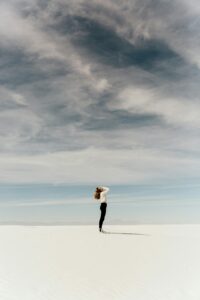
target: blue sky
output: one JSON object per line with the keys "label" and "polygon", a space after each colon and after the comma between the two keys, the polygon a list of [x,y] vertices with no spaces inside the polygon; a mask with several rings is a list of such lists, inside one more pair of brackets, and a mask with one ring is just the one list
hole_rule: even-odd
{"label": "blue sky", "polygon": [[[96,185],[111,186],[109,220],[113,222],[195,222],[199,220],[198,207],[200,169],[200,142],[199,138],[200,120],[199,86],[200,74],[200,46],[199,42],[200,8],[197,0],[188,1],[182,0],[165,1],[137,0],[125,1],[117,0],[79,0],[75,1],[69,0],[2,0],[0,6],[1,13],[0,26],[0,154],[0,201],[2,222],[85,222],[86,215],[88,222],[94,222],[99,214],[98,207],[89,201],[90,196]],[[124,198],[124,202],[117,201]]]}

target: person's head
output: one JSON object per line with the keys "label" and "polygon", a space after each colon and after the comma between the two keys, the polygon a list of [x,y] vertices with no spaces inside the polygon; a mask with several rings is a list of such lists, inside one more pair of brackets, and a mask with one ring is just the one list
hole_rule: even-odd
{"label": "person's head", "polygon": [[95,200],[96,199],[100,199],[100,195],[102,191],[102,188],[100,187],[96,187],[96,188],[94,195]]}

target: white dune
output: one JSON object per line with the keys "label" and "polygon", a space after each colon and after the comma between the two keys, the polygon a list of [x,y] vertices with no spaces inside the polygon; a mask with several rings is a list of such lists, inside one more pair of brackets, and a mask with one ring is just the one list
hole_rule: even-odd
{"label": "white dune", "polygon": [[105,225],[104,229],[109,233],[99,233],[97,226],[0,226],[0,300],[94,300],[98,299],[121,300],[127,299],[146,300],[200,300],[200,287],[199,283],[200,273],[200,225],[148,225],[126,226],[113,226]]}

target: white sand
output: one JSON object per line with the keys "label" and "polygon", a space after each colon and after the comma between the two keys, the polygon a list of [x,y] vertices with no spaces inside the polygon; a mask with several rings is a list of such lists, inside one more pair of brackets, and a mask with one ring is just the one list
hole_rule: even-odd
{"label": "white sand", "polygon": [[[171,225],[113,226],[105,225],[104,229],[117,234],[102,234],[97,231],[97,226],[0,226],[0,300],[6,300],[92,300],[119,300],[127,299],[134,300],[200,300],[200,225]],[[121,233],[133,233],[131,234],[119,234]]]}

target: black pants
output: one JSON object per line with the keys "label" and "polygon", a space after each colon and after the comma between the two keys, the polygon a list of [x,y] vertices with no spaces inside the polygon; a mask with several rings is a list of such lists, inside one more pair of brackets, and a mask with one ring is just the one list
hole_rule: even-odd
{"label": "black pants", "polygon": [[101,230],[103,223],[103,222],[105,218],[106,213],[107,203],[104,202],[103,204],[102,202],[100,206],[101,214],[99,222],[99,227]]}

